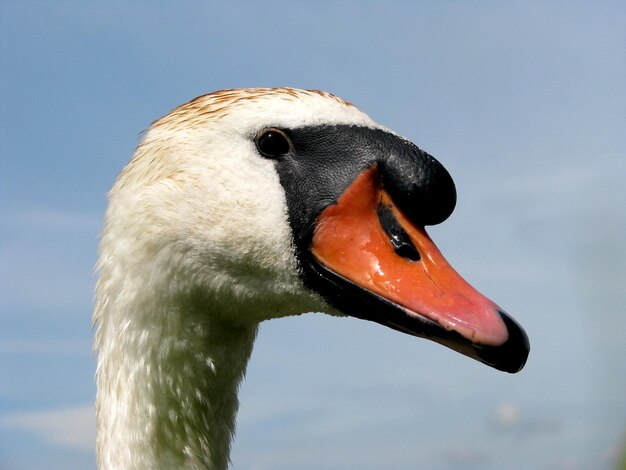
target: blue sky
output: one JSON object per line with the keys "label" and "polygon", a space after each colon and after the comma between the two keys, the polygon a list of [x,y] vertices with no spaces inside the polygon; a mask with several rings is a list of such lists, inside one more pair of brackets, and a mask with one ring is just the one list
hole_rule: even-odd
{"label": "blue sky", "polygon": [[434,469],[611,469],[626,433],[626,341],[626,192],[623,181],[626,176],[626,8],[623,2],[393,2],[155,2],[3,1],[0,5],[0,385],[0,467],[4,469],[94,469],[93,438],[94,361],[91,350],[91,304],[97,243],[107,191],[150,122],[186,100],[217,89],[248,86],[288,86],[325,89],[353,102],[379,122],[401,133],[442,161],[455,179],[460,198],[454,216],[429,232],[458,271],[517,318],[528,330],[533,349],[527,366],[519,375],[504,375],[438,346],[361,321],[312,315],[269,322],[262,327],[243,387],[232,468],[253,469],[429,468]]}

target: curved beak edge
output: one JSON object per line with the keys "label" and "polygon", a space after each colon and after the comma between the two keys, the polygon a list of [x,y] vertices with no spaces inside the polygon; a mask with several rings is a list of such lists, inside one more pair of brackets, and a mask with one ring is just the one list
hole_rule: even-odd
{"label": "curved beak edge", "polygon": [[504,311],[469,285],[447,262],[422,227],[415,226],[395,205],[380,183],[375,166],[360,173],[335,204],[325,208],[318,216],[312,238],[308,267],[330,303],[348,315],[373,321],[412,335],[430,339],[499,370],[514,373],[523,368],[530,350],[528,337],[522,328]]}

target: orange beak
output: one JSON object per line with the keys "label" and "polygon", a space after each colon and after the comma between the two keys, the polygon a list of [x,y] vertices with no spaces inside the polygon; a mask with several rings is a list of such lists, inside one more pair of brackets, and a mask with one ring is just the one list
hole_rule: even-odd
{"label": "orange beak", "polygon": [[365,315],[363,317],[412,334],[426,337],[502,370],[514,373],[523,367],[529,350],[528,340],[523,330],[494,303],[474,289],[452,268],[422,227],[415,226],[393,202],[381,183],[376,165],[361,172],[341,196],[336,203],[325,208],[318,216],[310,248],[314,258],[327,270],[396,306],[396,313],[390,317]]}

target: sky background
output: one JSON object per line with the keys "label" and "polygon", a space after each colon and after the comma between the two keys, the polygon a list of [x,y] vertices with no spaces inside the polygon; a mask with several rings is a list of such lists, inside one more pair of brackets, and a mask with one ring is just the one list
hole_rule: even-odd
{"label": "sky background", "polygon": [[273,86],[325,89],[353,102],[380,123],[399,132],[439,159],[454,177],[460,199],[452,218],[429,231],[448,259],[464,277],[512,314],[527,330],[533,348],[526,368],[517,375],[503,374],[428,341],[415,339],[367,322],[315,314],[263,323],[240,395],[241,405],[232,459],[234,469],[557,469],[613,469],[626,435],[626,78],[626,2],[453,1],[231,2],[0,1],[0,468],[4,470],[41,469],[94,469],[94,395],[91,313],[97,243],[107,191],[151,121],[195,96],[223,88]]}

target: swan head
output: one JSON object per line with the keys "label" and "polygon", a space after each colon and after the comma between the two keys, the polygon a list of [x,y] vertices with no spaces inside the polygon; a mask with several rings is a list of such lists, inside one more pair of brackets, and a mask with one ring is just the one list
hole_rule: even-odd
{"label": "swan head", "polygon": [[314,311],[348,315],[374,321],[410,334],[431,339],[500,370],[515,372],[523,368],[529,349],[528,338],[520,326],[492,302],[477,292],[451,269],[423,228],[444,221],[454,209],[456,193],[451,177],[437,160],[400,136],[379,125],[350,103],[324,92],[283,88],[227,90],[199,97],[153,123],[111,191],[101,246],[99,290],[108,294],[98,297],[96,321],[104,324],[104,306],[133,281],[147,299],[193,299],[211,306],[206,312],[233,323],[250,324],[272,318]]}

